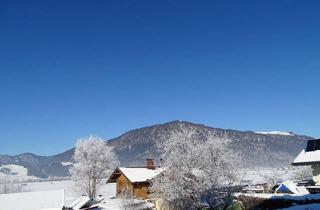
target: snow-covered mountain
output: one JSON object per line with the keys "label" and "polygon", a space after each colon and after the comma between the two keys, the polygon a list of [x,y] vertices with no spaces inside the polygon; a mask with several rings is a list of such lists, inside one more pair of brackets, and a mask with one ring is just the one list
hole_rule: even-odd
{"label": "snow-covered mountain", "polygon": [[[222,129],[210,127],[204,125],[181,121],[173,121],[167,123],[145,127],[129,131],[118,137],[106,142],[113,146],[123,166],[140,166],[145,164],[145,158],[152,158],[157,159],[159,155],[156,149],[156,142],[167,138],[171,132],[178,132],[182,130],[197,129],[199,134],[197,138],[201,140],[205,139],[208,132],[214,132],[218,135],[223,135],[227,134],[233,140],[230,147],[241,153],[242,161],[242,167],[277,167],[288,166],[294,158],[305,146],[307,140],[312,139],[312,137],[288,133],[278,132],[263,132],[241,131],[226,129]],[[72,165],[72,156],[75,149],[71,149],[67,151],[53,156],[38,156],[33,154],[27,153],[15,156],[0,155],[0,165],[20,165],[28,169],[28,175],[40,177],[59,176],[67,176],[69,169]]]}
{"label": "snow-covered mountain", "polygon": [[280,131],[256,131],[254,132],[258,134],[273,135],[281,135],[288,136],[292,136],[296,135],[296,134],[292,132]]}
{"label": "snow-covered mountain", "polygon": [[0,155],[0,166],[7,165],[14,165],[26,167],[28,176],[34,176],[42,178],[46,178],[50,176],[66,176],[69,172],[70,164],[65,164],[71,162],[73,153],[72,149],[65,152],[52,156],[40,156],[30,153],[25,153],[18,155],[13,156],[5,155]]}

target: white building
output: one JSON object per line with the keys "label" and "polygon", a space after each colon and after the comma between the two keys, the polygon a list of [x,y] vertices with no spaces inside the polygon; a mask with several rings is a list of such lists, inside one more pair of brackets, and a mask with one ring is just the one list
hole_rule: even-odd
{"label": "white building", "polygon": [[294,160],[292,164],[292,165],[299,166],[307,166],[307,165],[311,166],[314,180],[316,183],[316,185],[320,185],[320,139],[315,139],[317,140],[310,140],[307,142],[307,146],[306,149],[302,150],[299,154]]}

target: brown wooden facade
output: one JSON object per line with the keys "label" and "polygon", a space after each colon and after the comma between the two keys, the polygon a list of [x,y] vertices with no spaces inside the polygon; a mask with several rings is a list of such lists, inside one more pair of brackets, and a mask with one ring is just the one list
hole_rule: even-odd
{"label": "brown wooden facade", "polygon": [[150,184],[150,183],[146,181],[144,182],[136,182],[132,183],[121,171],[118,167],[111,176],[108,181],[108,183],[116,182],[116,195],[120,197],[120,195],[121,197],[123,192],[128,192],[133,196],[137,198],[147,199],[149,195],[149,191],[148,191]]}

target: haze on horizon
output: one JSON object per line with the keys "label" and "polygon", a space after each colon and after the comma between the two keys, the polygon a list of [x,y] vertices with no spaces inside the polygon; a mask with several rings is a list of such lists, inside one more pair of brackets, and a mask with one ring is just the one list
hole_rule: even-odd
{"label": "haze on horizon", "polygon": [[83,1],[79,0],[59,1],[45,1],[35,0],[27,1],[5,0],[0,2],[0,25],[2,29],[0,36],[0,98],[1,102],[0,117],[0,154],[15,154],[30,152],[42,155],[54,154],[73,147],[76,139],[93,134],[109,139],[132,129],[179,119],[213,127],[260,131],[291,131],[295,133],[317,137],[320,133],[318,126],[320,99],[318,95],[319,86],[320,14],[320,3],[316,1],[303,2],[290,0],[261,2],[253,1],[196,1]]}

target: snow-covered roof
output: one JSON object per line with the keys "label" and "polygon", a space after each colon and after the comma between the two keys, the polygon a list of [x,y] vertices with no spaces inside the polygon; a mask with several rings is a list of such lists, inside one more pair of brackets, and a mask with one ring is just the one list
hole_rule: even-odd
{"label": "snow-covered roof", "polygon": [[116,169],[109,178],[107,182],[109,183],[116,182],[116,181],[121,174],[123,174],[129,181],[133,183],[142,182],[146,182],[153,179],[154,178],[162,172],[163,172],[164,169],[160,168],[153,169],[149,169],[144,167],[120,167]]}
{"label": "snow-covered roof", "polygon": [[76,210],[80,209],[86,205],[87,203],[91,201],[92,200],[88,197],[86,196],[82,196],[77,199],[70,205],[68,207],[73,209]]}
{"label": "snow-covered roof", "polygon": [[303,186],[297,186],[297,184],[296,184],[292,181],[284,181],[275,191],[275,193],[281,193],[283,190],[288,191],[289,191],[294,194],[300,194],[304,195],[306,194],[310,194],[308,190]]}
{"label": "snow-covered roof", "polygon": [[308,151],[302,150],[299,154],[294,160],[292,164],[295,165],[306,165],[319,162],[320,164],[320,150],[310,151]]}
{"label": "snow-covered roof", "polygon": [[8,194],[1,194],[0,197],[0,209],[15,210],[33,210],[50,209],[57,208],[61,209],[64,204],[64,190],[55,190],[53,191],[46,191],[32,192],[28,192]]}
{"label": "snow-covered roof", "polygon": [[162,172],[164,170],[161,168],[152,169],[144,168],[134,168],[124,167],[120,167],[119,169],[132,183],[135,182],[144,182],[152,179]]}

